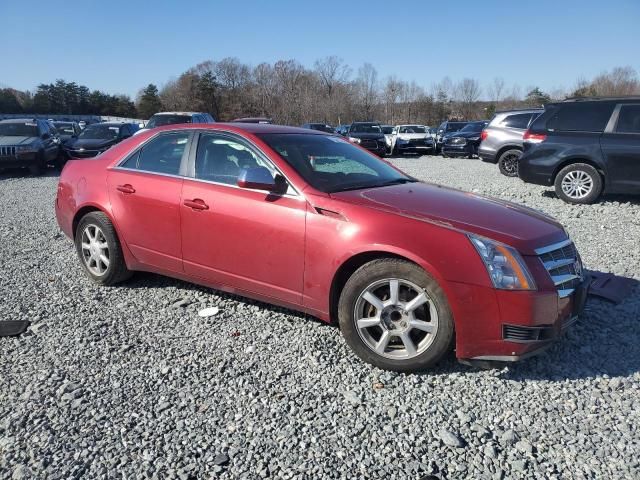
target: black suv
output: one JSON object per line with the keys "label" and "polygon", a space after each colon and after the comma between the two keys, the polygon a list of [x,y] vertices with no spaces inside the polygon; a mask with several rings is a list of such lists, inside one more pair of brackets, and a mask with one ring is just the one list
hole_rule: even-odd
{"label": "black suv", "polygon": [[328,133],[334,133],[335,131],[334,127],[330,125],[323,123],[306,123],[301,126],[301,128],[311,129]]}
{"label": "black suv", "polygon": [[478,154],[478,150],[481,140],[481,134],[484,128],[488,125],[489,121],[475,121],[469,123],[458,131],[446,136],[442,145],[442,156],[446,157],[449,156],[453,157],[464,156],[468,158],[473,158],[473,156]]}
{"label": "black suv", "polygon": [[346,135],[349,141],[359,145],[364,148],[381,157],[384,157],[386,150],[386,140],[380,124],[375,122],[355,122],[350,125]]}
{"label": "black suv", "polygon": [[12,119],[0,121],[0,168],[22,167],[29,168],[32,174],[40,174],[46,167],[48,163],[55,163],[59,155],[60,141],[55,130],[46,120],[32,119]]}
{"label": "black suv", "polygon": [[566,202],[587,204],[596,201],[602,192],[613,193],[640,194],[640,97],[623,97],[617,98],[575,99],[547,105],[544,113],[535,120],[523,137],[524,150],[519,162],[518,174],[525,182],[543,185],[554,185],[556,194]]}
{"label": "black suv", "polygon": [[451,134],[460,130],[470,122],[462,121],[445,121],[440,124],[437,130],[436,137],[436,150],[437,152],[441,151],[441,147],[447,136]]}
{"label": "black suv", "polygon": [[121,141],[134,135],[138,129],[138,125],[133,123],[103,122],[91,125],[86,128],[76,137],[74,137],[65,143],[64,150],[69,159],[77,159],[95,157]]}

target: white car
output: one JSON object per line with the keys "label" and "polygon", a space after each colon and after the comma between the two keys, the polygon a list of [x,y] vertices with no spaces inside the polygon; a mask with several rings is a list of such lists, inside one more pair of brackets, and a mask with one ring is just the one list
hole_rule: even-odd
{"label": "white car", "polygon": [[431,135],[429,126],[413,124],[399,125],[394,128],[392,136],[392,154],[396,154],[401,155],[405,153],[435,153],[435,141]]}

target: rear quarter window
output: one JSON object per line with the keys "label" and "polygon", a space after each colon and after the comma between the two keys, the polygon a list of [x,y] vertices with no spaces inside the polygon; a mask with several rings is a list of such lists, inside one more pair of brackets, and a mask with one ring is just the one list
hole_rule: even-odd
{"label": "rear quarter window", "polygon": [[[546,121],[546,129],[552,131],[570,131],[603,132],[613,112],[614,104],[597,102],[591,103],[577,103],[571,103],[561,104],[552,110]],[[537,120],[534,125],[538,123]]]}
{"label": "rear quarter window", "polygon": [[526,129],[528,124],[531,119],[532,115],[530,112],[525,114],[516,114],[507,116],[503,121],[501,125],[508,128],[521,129]]}

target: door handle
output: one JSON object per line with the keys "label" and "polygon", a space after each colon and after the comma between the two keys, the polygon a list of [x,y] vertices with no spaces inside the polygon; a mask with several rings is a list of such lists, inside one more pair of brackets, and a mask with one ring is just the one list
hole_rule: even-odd
{"label": "door handle", "polygon": [[183,204],[188,207],[194,210],[200,210],[200,211],[209,209],[209,207],[203,200],[199,199],[195,198],[197,199],[189,200],[184,200]]}
{"label": "door handle", "polygon": [[135,189],[129,184],[124,184],[126,185],[119,185],[115,188],[119,191],[123,193],[130,194],[135,193]]}

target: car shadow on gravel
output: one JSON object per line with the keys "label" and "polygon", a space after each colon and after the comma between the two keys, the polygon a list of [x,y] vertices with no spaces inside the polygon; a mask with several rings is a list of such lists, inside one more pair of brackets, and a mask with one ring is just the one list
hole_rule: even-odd
{"label": "car shadow on gravel", "polygon": [[[636,205],[640,205],[640,195],[612,194],[605,194],[593,205],[605,205],[611,203],[615,203]],[[556,194],[554,190],[544,190],[541,195],[546,198],[550,198],[563,202]],[[571,204],[566,206],[571,207]]]}

